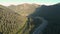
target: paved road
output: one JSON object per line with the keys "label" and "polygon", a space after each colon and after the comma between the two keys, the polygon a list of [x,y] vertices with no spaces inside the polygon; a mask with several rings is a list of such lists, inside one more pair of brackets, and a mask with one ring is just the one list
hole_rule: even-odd
{"label": "paved road", "polygon": [[39,17],[35,17],[33,18],[38,18],[42,20],[42,24],[37,28],[35,30],[33,33],[34,34],[39,34],[47,27],[48,23],[48,21],[43,18]]}

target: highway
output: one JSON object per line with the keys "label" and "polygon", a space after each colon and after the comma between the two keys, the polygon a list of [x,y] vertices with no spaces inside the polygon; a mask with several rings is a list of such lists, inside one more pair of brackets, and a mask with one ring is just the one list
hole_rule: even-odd
{"label": "highway", "polygon": [[23,31],[23,34],[26,34],[24,32],[29,28],[30,18],[33,18],[42,20],[42,24],[39,25],[32,34],[39,34],[47,27],[48,23],[48,21],[41,17],[28,17],[28,20],[26,26]]}
{"label": "highway", "polygon": [[48,23],[48,21],[41,17],[35,17],[33,18],[38,18],[42,20],[42,24],[37,27],[33,33],[34,34],[39,34],[47,27]]}

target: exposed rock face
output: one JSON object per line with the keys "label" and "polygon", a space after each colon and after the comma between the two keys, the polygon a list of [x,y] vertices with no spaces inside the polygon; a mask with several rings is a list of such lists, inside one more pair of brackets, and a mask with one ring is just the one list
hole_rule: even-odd
{"label": "exposed rock face", "polygon": [[21,20],[22,18],[20,15],[9,9],[3,6],[0,6],[0,33],[7,34],[16,34],[16,31],[17,33],[22,26],[22,22],[24,21]]}

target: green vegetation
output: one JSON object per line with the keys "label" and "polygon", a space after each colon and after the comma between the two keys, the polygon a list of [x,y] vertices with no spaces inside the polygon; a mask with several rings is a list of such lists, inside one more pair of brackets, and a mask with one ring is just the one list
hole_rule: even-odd
{"label": "green vegetation", "polygon": [[12,10],[11,10],[8,8],[1,5],[0,8],[0,32],[4,34],[16,34],[17,30],[18,32],[20,28],[21,29],[26,21],[26,17],[22,17],[21,15],[17,13]]}
{"label": "green vegetation", "polygon": [[[49,6],[43,5],[41,7],[37,8],[35,12],[30,15],[30,16],[37,17],[42,17],[48,21],[48,25],[44,31],[41,32],[44,34],[60,34],[60,3],[57,4]],[[39,23],[38,22],[38,24],[39,24]]]}
{"label": "green vegetation", "polygon": [[[48,21],[48,27],[46,27],[46,28],[43,32],[42,30],[42,34],[55,34],[60,33],[59,29],[60,31],[60,4],[52,5],[53,6],[48,6],[42,5],[42,6],[35,4],[29,4],[25,3],[25,4],[16,5],[12,5],[7,7],[0,5],[0,33],[3,34],[32,34],[35,30],[42,22],[43,21],[38,18],[33,18],[36,17],[42,17]],[[58,31],[58,32],[57,33],[57,31]]]}

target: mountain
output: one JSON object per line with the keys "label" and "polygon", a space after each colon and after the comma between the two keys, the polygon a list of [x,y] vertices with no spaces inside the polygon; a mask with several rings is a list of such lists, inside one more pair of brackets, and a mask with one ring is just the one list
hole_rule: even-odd
{"label": "mountain", "polygon": [[15,33],[19,34],[17,32],[20,30],[25,23],[26,22],[26,18],[21,16],[21,15],[8,8],[4,6],[0,5],[0,34],[17,34]]}
{"label": "mountain", "polygon": [[[36,31],[36,29],[41,27],[41,29],[39,29],[41,31],[40,34],[60,34],[60,3],[57,4],[51,5],[50,6],[46,6],[46,5],[38,5],[38,4],[27,4],[28,3],[20,4],[20,5],[12,5],[7,7],[3,6],[2,5],[0,6],[0,33],[3,33],[3,34],[33,34],[34,31]],[[43,18],[44,19],[44,22],[47,21],[48,24],[47,24],[47,27],[44,28],[42,28],[42,26],[44,26],[45,25],[45,23],[43,23],[43,20],[41,18]],[[41,29],[44,29],[44,30],[41,30]],[[40,26],[41,24],[42,26]],[[42,24],[43,24],[43,25]],[[40,27],[39,26],[40,26]],[[37,34],[38,34],[38,33]]]}
{"label": "mountain", "polygon": [[[24,18],[20,19],[22,20],[23,19],[24,23],[23,21],[24,25],[23,23],[24,26],[20,29],[22,31],[19,31],[16,33],[21,32],[21,34],[23,34],[23,31],[28,28],[26,28],[27,26],[30,27],[27,25],[27,21],[29,20],[25,20],[29,18],[24,16],[28,16],[28,15],[33,13],[35,10],[35,9],[39,7],[41,5],[36,4],[32,4],[24,3],[25,4],[16,5],[12,5],[8,6],[8,8],[14,11],[24,17]],[[29,34],[29,30],[27,30],[25,34]],[[25,23],[25,21],[26,21],[26,22]]]}
{"label": "mountain", "polygon": [[11,8],[9,9],[15,10],[16,5],[15,7],[15,5],[11,5],[7,7]]}
{"label": "mountain", "polygon": [[23,16],[27,16],[35,11],[35,9],[39,7],[41,5],[35,4],[31,4],[26,3],[22,4],[14,6],[15,5],[8,6],[9,8],[14,10],[16,12]]}
{"label": "mountain", "polygon": [[[50,5],[51,6],[41,5],[42,6],[35,4],[25,4],[27,3],[23,4],[17,5],[15,9],[13,9],[14,11],[21,15],[26,16],[27,16],[28,13],[28,15],[27,19],[28,19],[22,28],[22,34],[32,34],[38,26],[42,24],[42,20],[38,19],[40,18],[34,18],[37,17],[41,17],[48,21],[48,27],[47,25],[46,30],[45,28],[42,32],[42,34],[58,34],[60,29],[59,26],[60,28],[60,20],[59,22],[60,18],[60,15],[59,17],[60,13],[60,4]],[[42,27],[42,29],[43,29],[43,28]]]}
{"label": "mountain", "polygon": [[[42,7],[37,8],[35,12],[29,15],[30,18],[32,15],[33,19],[35,17],[42,17],[46,20],[48,21],[48,26],[44,29],[46,30],[42,31],[42,34],[60,34],[60,3],[57,4],[48,6],[44,5],[40,6]],[[37,22],[36,21],[36,23],[37,23]],[[39,24],[39,23],[38,22],[38,24]],[[34,28],[33,27],[33,29],[34,29]],[[31,31],[32,31],[32,30],[31,29]]]}

